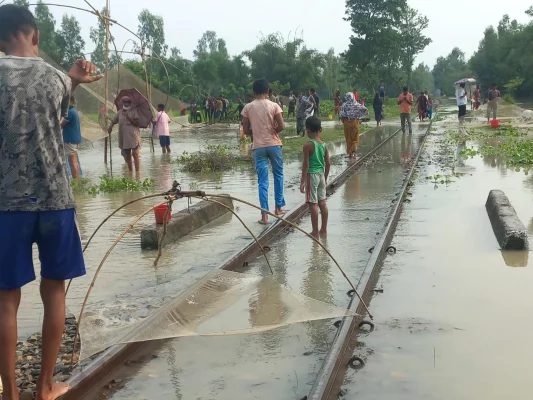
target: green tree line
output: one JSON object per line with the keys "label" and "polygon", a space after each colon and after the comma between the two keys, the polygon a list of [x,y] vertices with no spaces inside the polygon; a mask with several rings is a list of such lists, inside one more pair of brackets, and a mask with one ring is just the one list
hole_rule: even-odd
{"label": "green tree line", "polygon": [[[183,58],[178,48],[171,48],[166,44],[164,19],[143,9],[138,17],[137,33],[141,39],[134,46],[134,54],[122,54],[120,48],[115,52],[115,44],[111,36],[110,68],[120,62],[143,80],[146,75],[153,86],[180,99],[189,100],[202,98],[206,94],[227,96],[232,99],[250,94],[252,81],[261,77],[267,78],[274,89],[282,94],[314,87],[323,98],[330,98],[337,87],[343,93],[355,89],[370,97],[382,81],[386,82],[388,94],[396,95],[406,83],[414,91],[439,89],[445,94],[453,94],[453,82],[464,77],[475,76],[486,89],[493,81],[511,94],[521,97],[528,96],[533,88],[533,71],[529,68],[532,52],[528,51],[533,37],[533,22],[521,24],[505,15],[497,26],[487,28],[475,54],[468,61],[461,49],[455,48],[447,55],[438,58],[433,68],[423,63],[415,65],[416,58],[432,41],[423,34],[428,25],[428,19],[409,6],[408,0],[346,0],[346,20],[351,24],[352,32],[348,49],[339,54],[332,49],[324,53],[310,47],[300,38],[285,39],[278,33],[269,34],[261,38],[255,47],[236,55],[231,55],[224,40],[213,31],[206,31],[199,40],[192,59]],[[40,0],[33,10],[41,33],[41,49],[65,68],[82,55],[90,58],[103,71],[105,67],[105,24],[99,20],[90,30],[93,52],[86,55],[80,24],[73,15],[64,14],[60,22],[56,22],[49,8]],[[28,6],[28,0],[13,0],[18,4]],[[533,17],[533,7],[525,12]],[[146,59],[146,72],[140,58]]]}

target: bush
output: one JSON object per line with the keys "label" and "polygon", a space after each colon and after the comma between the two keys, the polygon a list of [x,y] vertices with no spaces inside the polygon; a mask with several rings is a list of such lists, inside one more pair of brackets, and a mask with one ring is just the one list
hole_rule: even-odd
{"label": "bush", "polygon": [[249,156],[243,156],[231,153],[230,148],[225,145],[209,145],[203,150],[197,153],[192,154],[185,152],[180,156],[178,157],[177,162],[183,166],[183,170],[187,172],[201,172],[205,173],[216,172],[223,172],[231,170],[240,163],[248,163],[253,159]]}
{"label": "bush", "polygon": [[139,181],[134,179],[122,177],[120,178],[115,178],[105,175],[100,177],[100,181],[99,185],[92,185],[91,181],[85,177],[78,180],[72,180],[71,185],[74,193],[85,193],[96,194],[102,192],[108,193],[117,192],[127,192],[144,191],[153,187],[154,185],[154,180],[148,178],[143,181]]}
{"label": "bush", "polygon": [[509,93],[505,94],[504,94],[502,98],[504,101],[510,104],[516,104],[516,101],[514,97]]}

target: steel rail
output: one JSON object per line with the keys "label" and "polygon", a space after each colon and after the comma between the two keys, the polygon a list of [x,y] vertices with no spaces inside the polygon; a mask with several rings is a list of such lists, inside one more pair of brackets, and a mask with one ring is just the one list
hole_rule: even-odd
{"label": "steel rail", "polygon": [[[343,318],[337,332],[331,347],[323,363],[317,379],[306,399],[311,400],[337,400],[341,388],[344,382],[344,377],[347,370],[349,361],[356,347],[360,324],[364,318],[360,316],[355,318]],[[403,207],[404,196],[407,192],[414,172],[431,128],[431,122],[419,145],[417,153],[413,160],[397,199],[396,203],[388,218],[388,222],[376,244],[356,288],[362,292],[362,298],[368,305],[373,295],[373,290],[378,280],[382,263],[388,252],[389,245],[394,235]],[[363,316],[364,310],[360,301],[355,297],[350,301],[349,310]]]}
{"label": "steel rail", "polygon": [[[70,378],[67,382],[72,389],[61,398],[65,400],[71,400],[89,397],[94,390],[107,383],[127,361],[140,354],[146,354],[160,347],[164,340],[128,343],[114,345],[101,354],[83,370]],[[259,244],[253,241],[236,254],[230,257],[221,265],[219,269],[232,271],[243,267],[248,261],[262,253],[262,247],[268,244],[288,228],[279,220],[262,233],[258,238]],[[330,195],[361,167],[369,159],[401,131],[397,129],[375,146],[367,153],[344,170],[327,185],[327,191]],[[292,222],[298,221],[307,213],[308,207],[306,203],[302,203],[286,215],[285,219]],[[161,309],[148,318],[139,326],[138,330],[148,329],[153,321],[165,308]],[[375,128],[365,133],[365,136],[370,134],[380,128]],[[183,293],[188,292],[186,288]],[[125,342],[129,339],[125,338]]]}

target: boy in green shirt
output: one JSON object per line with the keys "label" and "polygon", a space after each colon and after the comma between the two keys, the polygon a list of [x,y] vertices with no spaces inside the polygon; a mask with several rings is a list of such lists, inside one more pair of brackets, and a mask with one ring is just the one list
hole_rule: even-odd
{"label": "boy in green shirt", "polygon": [[[306,132],[311,141],[303,145],[304,162],[303,163],[300,191],[306,194],[306,201],[309,205],[309,209],[311,213],[312,227],[311,235],[318,237],[318,235],[325,236],[327,233],[328,211],[326,200],[326,184],[330,169],[330,155],[325,143],[319,137],[322,131],[320,118],[312,116],[306,120]],[[322,225],[319,232],[318,225],[319,208],[322,216]]]}

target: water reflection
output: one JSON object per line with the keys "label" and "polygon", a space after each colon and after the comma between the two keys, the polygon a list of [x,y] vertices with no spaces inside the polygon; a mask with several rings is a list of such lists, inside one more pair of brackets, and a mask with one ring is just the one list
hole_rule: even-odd
{"label": "water reflection", "polygon": [[[331,267],[332,263],[331,259],[327,254],[314,240],[311,245],[308,263],[309,267],[304,275],[302,283],[302,293],[308,297],[330,304],[334,303],[333,290],[333,277],[331,273]],[[329,335],[331,330],[330,326],[322,321],[315,321],[308,324],[308,330],[313,346],[316,350],[321,352],[327,350],[329,346]],[[328,248],[327,238],[322,238],[321,241],[324,247]]]}

